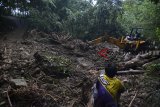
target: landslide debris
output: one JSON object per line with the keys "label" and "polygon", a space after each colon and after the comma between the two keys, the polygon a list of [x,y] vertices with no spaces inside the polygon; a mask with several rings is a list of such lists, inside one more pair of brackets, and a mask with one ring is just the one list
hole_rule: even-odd
{"label": "landslide debris", "polygon": [[[117,47],[113,45],[106,42],[93,46],[81,40],[72,38],[69,34],[61,33],[54,33],[48,34],[35,30],[33,30],[25,36],[23,41],[2,41],[0,44],[0,106],[12,107],[21,107],[25,105],[25,107],[32,107],[30,106],[39,107],[85,107],[90,99],[91,92],[91,88],[96,79],[98,74],[97,70],[103,69],[104,63],[106,59],[102,58],[97,54],[100,50],[105,48],[109,48],[108,58],[111,58],[107,61],[113,61],[116,63],[123,65],[123,63],[136,57],[133,55],[126,55]],[[146,90],[144,90],[143,80],[144,76],[143,74],[137,75],[122,75],[118,76],[123,80],[127,80],[128,87],[126,92],[122,94],[121,101],[122,107],[128,107],[129,104],[136,92],[138,93],[135,99],[133,107],[141,107],[141,104],[144,103],[144,99],[147,95]],[[142,68],[136,67],[136,69],[142,69]],[[131,58],[125,58],[126,56]]]}

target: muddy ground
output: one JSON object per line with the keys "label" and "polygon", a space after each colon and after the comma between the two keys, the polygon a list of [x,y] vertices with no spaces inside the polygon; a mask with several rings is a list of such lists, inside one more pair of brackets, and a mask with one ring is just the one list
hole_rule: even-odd
{"label": "muddy ground", "polygon": [[[98,73],[94,71],[103,69],[104,63],[106,59],[102,58],[97,54],[101,49],[106,48],[110,48],[111,52],[109,55],[109,61],[113,61],[117,63],[121,62],[124,58],[124,53],[117,47],[111,44],[105,42],[95,46],[92,46],[78,39],[69,38],[56,38],[52,36],[59,34],[54,34],[34,33],[30,32],[23,40],[15,41],[1,40],[0,45],[0,107],[85,107],[89,100],[92,86],[96,79],[98,75]],[[128,107],[131,101],[137,92],[137,94],[135,98],[131,107],[143,107],[143,104],[147,95],[147,91],[144,87],[144,76],[145,75],[141,74],[136,75],[121,75],[117,77],[123,80],[127,80],[128,84],[126,91],[122,94],[120,103],[121,107]],[[19,79],[21,84],[19,86],[12,80]],[[56,63],[64,61],[62,66]],[[54,60],[58,60],[58,62]]]}

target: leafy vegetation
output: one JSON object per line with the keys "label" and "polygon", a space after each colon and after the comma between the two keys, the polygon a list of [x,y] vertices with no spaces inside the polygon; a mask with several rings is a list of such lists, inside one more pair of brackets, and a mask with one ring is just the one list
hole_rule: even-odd
{"label": "leafy vegetation", "polygon": [[156,64],[151,64],[151,65],[147,67],[147,75],[148,75],[152,76],[150,75],[155,76],[159,75],[160,71],[159,72],[160,68],[160,63]]}
{"label": "leafy vegetation", "polygon": [[46,75],[47,74],[59,76],[60,75],[68,75],[70,74],[72,70],[71,65],[72,65],[71,61],[67,58],[63,56],[58,56],[47,53],[43,54],[39,54],[38,52],[33,56],[36,58],[36,62],[39,63],[40,67],[45,70]]}
{"label": "leafy vegetation", "polygon": [[122,16],[119,17],[119,20],[123,28],[127,31],[133,27],[140,27],[144,28],[144,34],[149,37],[149,36],[153,36],[151,37],[156,38],[156,32],[155,32],[158,27],[159,29],[160,24],[158,20],[160,19],[159,10],[160,12],[159,8],[160,10],[160,5],[158,4],[156,5],[152,3],[147,0],[128,0],[123,3],[123,8],[124,10]]}
{"label": "leafy vegetation", "polygon": [[129,32],[131,28],[136,27],[140,27],[144,28],[144,33],[147,37],[151,36],[156,39],[159,38],[160,20],[160,14],[159,16],[160,7],[159,0],[124,0],[126,1],[118,0],[95,0],[97,1],[96,5],[92,0],[20,0],[22,1],[16,0],[0,0],[0,15],[12,15],[21,17],[24,16],[28,19],[30,24],[29,28],[36,28],[48,32],[68,32],[74,36],[86,39],[90,39],[105,32],[111,35],[118,36],[124,35]]}
{"label": "leafy vegetation", "polygon": [[[28,18],[31,26],[30,28],[35,28],[49,32],[52,31],[57,31],[55,32],[63,31],[68,32],[74,36],[90,38],[91,37],[86,37],[88,36],[97,35],[106,32],[113,34],[119,34],[116,32],[119,28],[118,23],[116,19],[121,10],[121,1],[119,0],[98,0],[96,5],[93,5],[92,0],[41,0],[35,1],[37,0],[30,1],[24,0],[20,2],[15,1],[9,2],[11,1],[4,1],[2,0],[1,3],[4,7],[0,9],[0,10],[5,12],[4,15],[9,14],[11,14],[13,10],[18,9],[22,12],[28,12],[29,10],[29,14]],[[5,6],[6,7],[10,7],[8,9],[4,11]]]}

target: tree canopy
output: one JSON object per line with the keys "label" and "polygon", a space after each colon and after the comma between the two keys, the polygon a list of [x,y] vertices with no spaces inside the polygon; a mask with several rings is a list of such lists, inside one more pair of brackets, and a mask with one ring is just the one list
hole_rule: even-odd
{"label": "tree canopy", "polygon": [[158,37],[160,26],[160,22],[159,21],[160,17],[159,13],[160,11],[160,7],[159,0],[123,0],[95,0],[98,2],[95,4],[93,4],[93,0],[0,0],[0,15],[10,15],[18,17],[23,17],[27,19],[30,24],[29,28],[36,28],[48,32],[68,32],[74,36],[75,36],[87,39],[95,38],[94,37],[105,32],[111,35],[118,36],[124,35],[126,31],[127,33],[133,27],[142,27],[145,29],[149,29],[145,33],[149,35],[153,35]]}
{"label": "tree canopy", "polygon": [[149,36],[156,37],[156,28],[157,30],[160,26],[160,21],[159,23],[160,17],[160,13],[159,15],[160,9],[160,5],[158,4],[156,5],[147,0],[126,0],[123,4],[123,12],[121,16],[119,16],[119,21],[124,29],[127,31],[130,31],[128,30],[134,27],[140,27],[144,28],[144,31],[145,35]]}

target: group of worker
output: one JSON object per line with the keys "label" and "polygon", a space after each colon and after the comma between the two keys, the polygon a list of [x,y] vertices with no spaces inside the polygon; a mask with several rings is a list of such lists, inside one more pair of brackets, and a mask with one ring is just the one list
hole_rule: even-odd
{"label": "group of worker", "polygon": [[113,63],[109,63],[105,64],[105,71],[102,71],[98,77],[93,87],[92,88],[93,92],[92,93],[92,98],[91,96],[92,101],[91,101],[93,106],[91,107],[119,107],[119,102],[121,93],[124,92],[125,89],[123,84],[119,79],[115,77],[117,73],[117,66]]}
{"label": "group of worker", "polygon": [[125,39],[126,41],[130,41],[139,40],[141,36],[142,35],[138,32],[137,32],[133,35],[128,35],[128,33]]}

